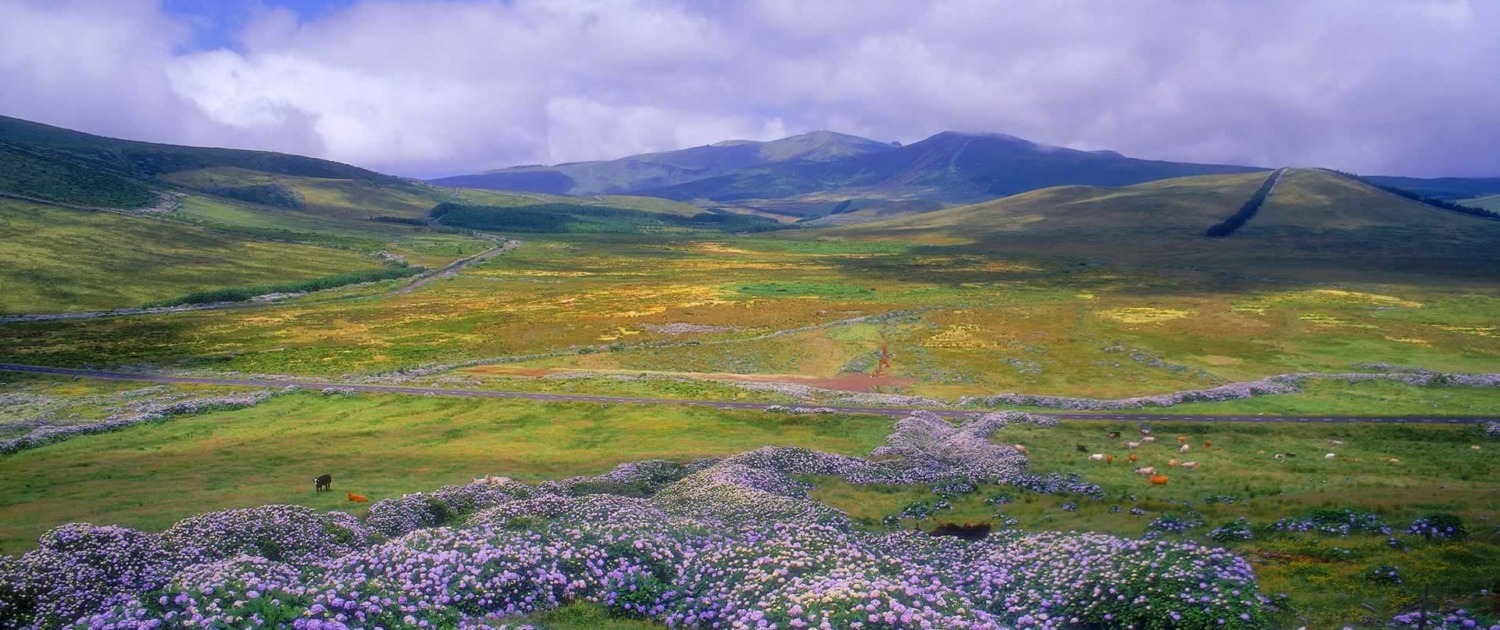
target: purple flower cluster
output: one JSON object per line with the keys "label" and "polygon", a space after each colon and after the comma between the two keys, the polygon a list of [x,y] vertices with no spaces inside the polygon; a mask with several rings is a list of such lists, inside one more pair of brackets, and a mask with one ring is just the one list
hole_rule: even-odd
{"label": "purple flower cluster", "polygon": [[1219,543],[1224,543],[1251,540],[1254,536],[1252,528],[1245,519],[1242,517],[1236,520],[1224,523],[1212,530],[1208,535],[1209,539]]}
{"label": "purple flower cluster", "polygon": [[1409,526],[1406,532],[1409,535],[1421,536],[1429,540],[1461,540],[1467,538],[1468,532],[1458,516],[1447,513],[1430,513],[1415,519]]}
{"label": "purple flower cluster", "polygon": [[1203,526],[1205,522],[1204,517],[1196,512],[1188,512],[1180,517],[1172,513],[1164,513],[1146,525],[1147,530],[1168,533],[1183,533],[1189,530]]}
{"label": "purple flower cluster", "polygon": [[1484,426],[1484,432],[1487,437],[1491,439],[1500,439],[1500,422],[1487,422]]}
{"label": "purple flower cluster", "polygon": [[1389,536],[1391,529],[1376,514],[1352,509],[1320,509],[1311,511],[1302,516],[1282,519],[1272,524],[1269,529],[1278,532],[1316,532],[1339,536],[1348,536],[1358,533],[1377,533]]}
{"label": "purple flower cluster", "polygon": [[1366,580],[1372,583],[1394,585],[1401,584],[1403,581],[1400,575],[1399,568],[1395,566],[1387,564],[1381,564],[1373,567],[1365,573]]}
{"label": "purple flower cluster", "polygon": [[1426,628],[1433,630],[1455,630],[1459,629],[1500,630],[1500,622],[1491,621],[1487,624],[1465,609],[1458,609],[1451,612],[1445,613],[1415,611],[1401,614],[1394,617],[1390,627],[1404,629]]}
{"label": "purple flower cluster", "polygon": [[492,480],[477,480],[465,486],[446,486],[430,493],[415,493],[378,501],[371,506],[366,516],[366,525],[375,532],[388,537],[397,537],[420,529],[453,524],[472,513],[513,500],[530,496],[534,493],[532,487],[507,479],[496,478]]}

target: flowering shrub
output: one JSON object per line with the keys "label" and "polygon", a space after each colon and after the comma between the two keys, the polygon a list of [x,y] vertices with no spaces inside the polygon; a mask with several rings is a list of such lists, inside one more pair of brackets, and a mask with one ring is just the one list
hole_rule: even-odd
{"label": "flowering shrub", "polygon": [[1500,439],[1500,422],[1487,422],[1484,426],[1484,432],[1487,437],[1491,439]]}
{"label": "flowering shrub", "polygon": [[1463,608],[1448,613],[1424,612],[1419,611],[1404,613],[1394,617],[1391,625],[1395,628],[1408,629],[1425,628],[1435,630],[1472,629],[1491,630],[1500,630],[1500,623],[1491,619],[1488,625]]}
{"label": "flowering shrub", "polygon": [[1378,516],[1372,513],[1353,509],[1322,509],[1311,511],[1301,517],[1282,519],[1272,524],[1271,530],[1281,532],[1319,532],[1339,536],[1347,536],[1357,533],[1378,533],[1388,535],[1392,532]]}
{"label": "flowering shrub", "polygon": [[1461,540],[1467,538],[1468,532],[1458,516],[1447,513],[1430,513],[1414,520],[1409,526],[1406,533],[1410,535],[1419,535],[1429,540]]}
{"label": "flowering shrub", "polygon": [[172,566],[160,540],[154,536],[126,528],[112,526],[98,527],[82,522],[55,527],[39,538],[39,549],[0,564],[0,612],[0,621],[8,622],[3,627],[57,627],[96,609],[129,600],[137,593],[156,587],[171,575]]}
{"label": "flowering shrub", "polygon": [[268,505],[262,507],[207,513],[184,519],[161,534],[161,543],[185,565],[214,561],[242,555],[256,556],[270,560],[298,563],[330,559],[346,554],[368,543],[369,534],[365,526],[349,514],[341,512],[318,513],[307,506]]}
{"label": "flowering shrub", "polygon": [[1237,541],[1245,541],[1253,539],[1253,531],[1245,519],[1241,518],[1234,521],[1227,522],[1217,527],[1208,534],[1209,539],[1219,543],[1225,543]]}
{"label": "flowering shrub", "polygon": [[1174,533],[1181,533],[1203,526],[1205,522],[1203,516],[1196,512],[1189,512],[1180,517],[1172,513],[1164,513],[1147,525],[1147,530]]}

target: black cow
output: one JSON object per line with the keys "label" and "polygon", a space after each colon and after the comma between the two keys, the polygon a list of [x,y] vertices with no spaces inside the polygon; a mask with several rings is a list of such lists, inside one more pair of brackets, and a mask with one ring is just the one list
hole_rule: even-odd
{"label": "black cow", "polygon": [[324,491],[331,491],[332,476],[329,474],[325,474],[318,477],[314,478],[315,488],[315,492]]}
{"label": "black cow", "polygon": [[951,536],[972,541],[984,539],[991,531],[991,525],[987,523],[967,524],[943,523],[928,533],[932,536]]}

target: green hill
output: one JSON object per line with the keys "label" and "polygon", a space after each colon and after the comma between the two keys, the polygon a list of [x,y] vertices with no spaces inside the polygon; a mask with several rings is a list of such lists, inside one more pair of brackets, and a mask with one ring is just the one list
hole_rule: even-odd
{"label": "green hill", "polygon": [[1178,178],[1120,188],[1060,187],[1045,189],[988,202],[878,222],[817,231],[822,234],[866,238],[896,238],[935,245],[964,245],[1015,256],[1145,266],[1183,268],[1327,279],[1373,273],[1500,277],[1500,260],[1492,255],[1500,237],[1500,222],[1476,218],[1417,203],[1327,171],[1290,168],[1251,221],[1227,238],[1205,239],[1204,230],[1233,214],[1266,178],[1262,173]]}

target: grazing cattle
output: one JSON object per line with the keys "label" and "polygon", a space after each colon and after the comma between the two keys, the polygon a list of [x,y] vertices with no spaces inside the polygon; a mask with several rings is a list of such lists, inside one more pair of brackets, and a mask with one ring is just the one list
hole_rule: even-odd
{"label": "grazing cattle", "polygon": [[1344,444],[1344,442],[1340,440],[1336,439],[1329,439],[1327,443],[1331,446],[1340,446]]}
{"label": "grazing cattle", "polygon": [[1175,458],[1173,459],[1169,459],[1168,463],[1168,467],[1174,468],[1178,466],[1178,462]]}
{"label": "grazing cattle", "polygon": [[968,524],[942,523],[932,530],[928,535],[935,536],[951,536],[966,540],[975,541],[984,539],[991,531],[991,525],[987,523]]}
{"label": "grazing cattle", "polygon": [[1177,440],[1179,444],[1185,444],[1187,441],[1189,439],[1185,436],[1179,436],[1178,435]]}
{"label": "grazing cattle", "polygon": [[1286,455],[1282,453],[1277,453],[1272,456],[1277,461],[1283,461],[1286,459]]}
{"label": "grazing cattle", "polygon": [[1205,440],[1204,445],[1205,448],[1211,448],[1212,444],[1211,440]]}
{"label": "grazing cattle", "polygon": [[1133,470],[1134,474],[1143,476],[1147,476],[1156,475],[1156,470],[1152,467],[1142,467]]}
{"label": "grazing cattle", "polygon": [[491,475],[484,475],[486,476],[474,478],[472,483],[481,483],[492,486],[501,485],[510,482],[511,478]]}
{"label": "grazing cattle", "polygon": [[1331,452],[1326,454],[1325,454],[1324,458],[1326,459],[1324,460],[1332,460],[1336,458],[1336,454]]}
{"label": "grazing cattle", "polygon": [[1400,460],[1396,458],[1392,457],[1391,458],[1387,458],[1385,461],[1388,463],[1393,464],[1399,464]]}
{"label": "grazing cattle", "polygon": [[330,474],[325,474],[313,479],[315,486],[315,492],[326,491],[331,491],[331,486],[332,478]]}
{"label": "grazing cattle", "polygon": [[1115,457],[1111,454],[1107,454],[1105,457],[1106,463],[1112,463],[1115,459]]}
{"label": "grazing cattle", "polygon": [[1199,464],[1195,461],[1188,461],[1180,463],[1180,467],[1186,469],[1197,469]]}
{"label": "grazing cattle", "polygon": [[1137,462],[1138,460],[1138,456],[1134,454],[1130,454],[1128,457],[1128,462],[1132,464]]}
{"label": "grazing cattle", "polygon": [[1189,451],[1190,450],[1190,446],[1186,444],[1182,444],[1179,449],[1179,452],[1185,453]]}
{"label": "grazing cattle", "polygon": [[1165,475],[1153,475],[1149,478],[1152,485],[1165,485],[1169,482],[1169,477]]}
{"label": "grazing cattle", "polygon": [[346,491],[347,497],[350,502],[361,503],[368,502],[368,498],[365,496]]}
{"label": "grazing cattle", "polygon": [[1121,433],[1118,431],[1111,431],[1106,434],[1107,439],[1116,439],[1120,437]]}
{"label": "grazing cattle", "polygon": [[1025,454],[1028,452],[1026,446],[1019,444],[1014,444],[1013,446],[1016,451],[1020,453]]}
{"label": "grazing cattle", "polygon": [[1478,445],[1471,445],[1471,447],[1470,447],[1472,451],[1481,451],[1482,447]]}
{"label": "grazing cattle", "polygon": [[1140,448],[1142,444],[1139,442],[1127,442],[1125,446],[1129,449],[1135,449]]}
{"label": "grazing cattle", "polygon": [[1085,446],[1080,444],[1075,444],[1075,448],[1077,452],[1084,453],[1088,453],[1089,449]]}
{"label": "grazing cattle", "polygon": [[1104,454],[1093,454],[1089,456],[1089,461],[1104,461],[1106,457]]}
{"label": "grazing cattle", "polygon": [[1141,442],[1146,443],[1154,443],[1157,439],[1153,436],[1146,436],[1141,439]]}

